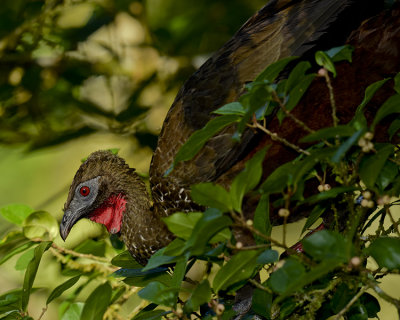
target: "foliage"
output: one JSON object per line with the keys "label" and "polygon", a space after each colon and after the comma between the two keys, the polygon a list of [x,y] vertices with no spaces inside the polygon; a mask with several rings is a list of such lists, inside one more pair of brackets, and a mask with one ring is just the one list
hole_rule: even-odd
{"label": "foliage", "polygon": [[[70,251],[57,245],[57,222],[49,213],[33,210],[25,205],[10,205],[0,209],[0,214],[17,227],[0,242],[0,264],[19,254],[16,269],[26,271],[22,288],[0,295],[0,319],[31,319],[27,307],[32,293],[36,290],[34,283],[43,255],[47,255],[60,264],[67,279],[48,294],[47,304],[63,299],[60,309],[61,319],[114,319],[130,297],[137,293],[144,301],[140,310],[132,310],[133,320],[171,318],[231,319],[234,315],[234,295],[241,288],[250,284],[254,287],[252,305],[247,317],[257,314],[267,319],[326,319],[334,315],[355,319],[375,318],[380,308],[378,300],[365,290],[370,291],[393,304],[400,310],[400,301],[387,295],[379,286],[379,279],[390,274],[398,274],[400,267],[399,221],[393,217],[392,208],[399,204],[400,182],[398,145],[374,142],[374,132],[379,121],[392,116],[388,133],[391,138],[399,133],[399,116],[399,74],[394,81],[395,94],[384,103],[369,127],[363,111],[374,95],[388,79],[370,84],[350,124],[338,124],[332,111],[334,126],[311,132],[302,141],[312,144],[306,150],[278,136],[273,137],[300,153],[299,158],[278,168],[262,181],[262,164],[267,148],[256,153],[234,180],[230,189],[209,183],[192,186],[192,197],[197,203],[209,207],[205,212],[177,213],[163,220],[177,239],[153,256],[145,267],[140,265],[112,239],[114,250],[108,240],[87,241]],[[128,1],[97,1],[89,3],[87,19],[79,26],[65,28],[60,21],[66,14],[56,1],[6,0],[0,9],[1,25],[0,69],[5,76],[0,79],[1,142],[6,144],[29,143],[31,149],[54,145],[99,130],[98,122],[105,123],[109,131],[128,133],[132,124],[140,120],[146,106],[141,105],[140,95],[159,76],[156,71],[134,82],[122,107],[108,110],[83,98],[78,90],[94,73],[110,80],[121,57],[112,47],[106,47],[113,58],[106,63],[71,55],[81,41],[112,20],[118,12],[125,12],[140,20],[145,17],[130,7]],[[196,154],[210,137],[227,125],[237,125],[236,141],[249,126],[273,136],[261,123],[267,117],[276,116],[280,121],[289,116],[316,76],[310,71],[312,63],[305,61],[297,62],[286,79],[276,80],[281,72],[294,58],[287,58],[272,64],[247,86],[247,92],[238,101],[224,106],[215,112],[218,116],[203,129],[193,135],[177,156],[175,163],[188,160]],[[303,204],[315,206],[304,224],[303,233],[325,213],[334,215],[332,230],[319,231],[301,240],[303,253],[287,246],[285,236],[281,241],[271,237],[270,209],[279,210],[285,230],[288,216]],[[155,34],[154,43],[146,44],[170,52],[175,45],[184,54],[198,52],[194,42],[184,45],[200,29],[210,32],[204,19],[194,19],[182,3],[182,16],[162,29],[162,19],[149,16],[149,27]],[[335,62],[344,59],[351,61],[351,48],[346,47],[316,53],[316,63],[323,67],[323,76],[329,81],[328,71],[336,75]],[[258,193],[260,198],[253,220],[246,220],[242,213],[243,198],[250,193]],[[233,237],[233,228],[252,233],[256,241],[256,246],[245,247]],[[189,273],[197,261],[207,266],[201,279],[191,279]],[[306,184],[316,180],[320,183],[319,192],[306,198],[303,192]],[[83,304],[77,298],[80,292],[94,282],[95,286]],[[174,81],[192,71],[183,66]],[[136,137],[149,133],[147,128],[138,127]],[[366,264],[369,258],[374,259],[379,267],[372,268]],[[96,125],[82,117],[82,113],[97,121]],[[279,256],[278,249],[283,249],[290,257]],[[325,183],[328,179],[335,182],[333,188]],[[379,222],[372,232],[370,228],[374,222]],[[235,1],[230,6],[245,6]],[[84,5],[83,1],[75,1],[75,5]],[[388,220],[391,224],[388,229],[384,223]],[[66,290],[73,290],[65,299]],[[343,227],[343,217],[348,223]]]}
{"label": "foliage", "polygon": [[[278,168],[262,182],[262,163],[268,148],[262,149],[247,162],[244,170],[236,176],[229,190],[209,182],[192,186],[192,197],[197,203],[209,207],[205,212],[177,213],[163,220],[178,238],[154,255],[144,268],[133,260],[126,250],[110,260],[104,257],[104,250],[98,251],[93,241],[72,250],[63,249],[52,242],[57,234],[54,230],[55,219],[43,211],[35,212],[24,206],[8,206],[0,210],[1,214],[21,228],[5,237],[0,245],[1,263],[22,252],[32,252],[22,267],[26,268],[23,290],[6,293],[0,297],[0,309],[4,319],[28,319],[26,309],[38,267],[43,253],[48,251],[63,264],[66,270],[74,271],[69,278],[50,293],[47,303],[51,302],[71,287],[75,288],[73,297],[95,277],[104,279],[89,296],[83,306],[70,298],[62,313],[69,319],[100,319],[104,316],[112,318],[130,295],[137,291],[130,286],[144,287],[137,294],[150,303],[132,319],[187,318],[193,316],[203,319],[229,319],[235,314],[234,293],[250,283],[254,288],[252,305],[246,316],[260,315],[268,319],[309,318],[326,319],[334,315],[343,315],[348,319],[361,319],[374,318],[380,309],[378,299],[365,291],[369,289],[399,308],[400,302],[384,293],[379,287],[378,279],[390,274],[397,274],[400,267],[399,221],[395,221],[391,209],[400,202],[389,197],[399,197],[400,178],[397,146],[390,143],[373,143],[375,125],[385,117],[398,113],[398,93],[388,99],[377,112],[375,119],[369,128],[363,114],[364,107],[384,82],[380,81],[370,85],[351,122],[312,132],[302,140],[315,143],[304,150],[297,146],[291,146],[301,154],[298,158]],[[315,75],[305,73],[312,65],[300,61],[285,80],[274,81],[290,60],[286,59],[270,66],[252,83],[247,86],[248,91],[239,101],[222,107],[216,113],[236,124],[238,137],[248,125],[268,133],[252,115],[261,120],[277,109],[277,117],[287,117],[292,101],[299,101]],[[277,196],[271,207],[279,209],[285,227],[288,216],[301,204],[314,204],[314,209],[306,221],[303,230],[307,230],[321,215],[333,209],[334,221],[332,229],[316,232],[302,240],[302,253],[287,247],[285,238],[281,241],[271,238],[270,201],[273,195]],[[258,192],[261,197],[253,220],[246,220],[241,212],[244,196],[250,192]],[[199,149],[198,143],[204,144],[216,131],[214,126],[207,126],[194,144],[191,138],[182,149],[187,149],[185,160],[194,156]],[[252,232],[258,244],[247,248],[233,238],[232,228]],[[200,280],[190,280],[186,275],[197,261],[204,261],[208,269]],[[328,54],[332,52],[350,51],[346,46],[335,50],[317,54],[317,58],[333,72],[334,63]],[[320,185],[319,192],[309,197],[303,196],[304,185],[318,178]],[[378,268],[367,267],[366,260],[371,257],[378,263]],[[290,256],[280,258],[276,248],[284,249]],[[366,231],[374,221],[380,221],[374,232]],[[390,219],[392,225],[385,230],[384,219]],[[337,181],[332,189],[324,182]],[[184,282],[191,284],[191,289],[187,292]],[[83,258],[91,260],[90,264],[80,262]],[[87,282],[77,282],[83,276]],[[348,224],[342,225],[343,216]]]}

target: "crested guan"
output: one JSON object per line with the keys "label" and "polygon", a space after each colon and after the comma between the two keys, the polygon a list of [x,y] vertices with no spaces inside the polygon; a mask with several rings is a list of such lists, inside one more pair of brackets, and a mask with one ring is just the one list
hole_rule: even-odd
{"label": "crested guan", "polygon": [[[200,209],[190,198],[190,185],[201,182],[212,181],[228,187],[234,176],[244,168],[244,162],[265,145],[271,144],[266,156],[263,173],[264,178],[280,165],[295,158],[296,152],[249,129],[244,133],[239,144],[230,139],[235,127],[228,127],[213,137],[193,159],[179,164],[168,176],[163,175],[171,165],[178,150],[193,132],[203,127],[212,117],[211,112],[225,104],[237,100],[244,91],[244,84],[253,80],[269,64],[287,56],[310,57],[316,50],[327,49],[347,42],[355,47],[352,64],[344,62],[337,65],[338,77],[332,81],[337,99],[337,113],[341,123],[348,123],[362,99],[364,90],[370,83],[395,74],[400,68],[400,11],[397,7],[384,12],[384,1],[350,0],[272,0],[247,21],[235,35],[184,83],[166,117],[151,164],[150,177],[152,204],[144,184],[136,173],[121,158],[106,151],[98,151],[91,154],[78,170],[71,185],[60,228],[61,237],[65,240],[74,224],[83,217],[105,225],[110,233],[119,233],[134,258],[144,265],[153,253],[170,242],[174,238],[160,219],[177,211],[189,212]],[[314,130],[331,125],[329,94],[323,79],[317,78],[313,83],[299,105],[293,110],[294,114]],[[282,124],[274,118],[268,125],[270,130],[294,143],[307,133],[286,117]],[[374,115],[378,106],[393,92],[387,84],[368,106],[367,118]],[[256,200],[249,198],[244,205],[246,213],[251,215]],[[385,138],[386,130],[378,131],[377,140]],[[295,220],[305,215],[303,211],[291,215]],[[272,210],[271,219],[274,223],[278,222],[277,214]]]}

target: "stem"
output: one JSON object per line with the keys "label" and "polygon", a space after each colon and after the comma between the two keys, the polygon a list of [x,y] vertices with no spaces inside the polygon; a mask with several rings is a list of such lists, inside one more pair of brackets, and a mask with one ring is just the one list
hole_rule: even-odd
{"label": "stem", "polygon": [[389,207],[387,207],[386,212],[389,216],[392,223],[392,226],[395,232],[400,238],[400,234],[398,226],[399,222],[398,220],[397,223],[394,219]]}
{"label": "stem", "polygon": [[338,125],[339,120],[336,113],[336,106],[333,89],[330,78],[328,73],[327,71],[324,77],[329,91],[330,102],[332,110],[332,114],[333,124],[335,127]]}
{"label": "stem", "polygon": [[350,308],[360,297],[369,287],[369,285],[367,285],[360,289],[360,290],[348,303],[336,316],[334,319],[335,320],[339,320]]}
{"label": "stem", "polygon": [[251,279],[247,280],[257,288],[267,292],[271,294],[273,293],[272,290],[267,287],[264,286],[255,280],[253,279]]}
{"label": "stem", "polygon": [[47,310],[47,306],[44,308],[43,308],[41,313],[39,317],[38,316],[38,320],[41,320],[43,316]]}
{"label": "stem", "polygon": [[387,301],[395,306],[398,312],[398,315],[400,319],[400,301],[392,297],[387,294],[374,282],[370,280],[368,282],[368,286],[372,288],[381,298]]}
{"label": "stem", "polygon": [[100,257],[90,254],[85,254],[81,253],[68,249],[64,248],[59,246],[54,243],[52,243],[52,247],[58,251],[64,254],[68,254],[79,258],[84,258],[100,262],[105,263],[110,263],[110,260],[106,258]]}
{"label": "stem", "polygon": [[299,153],[304,154],[308,156],[310,155],[310,152],[306,151],[294,144],[283,138],[278,136],[277,134],[272,132],[261,125],[257,122],[256,122],[252,125],[251,126],[261,130],[262,131],[271,137],[272,140],[275,140],[294,150]]}

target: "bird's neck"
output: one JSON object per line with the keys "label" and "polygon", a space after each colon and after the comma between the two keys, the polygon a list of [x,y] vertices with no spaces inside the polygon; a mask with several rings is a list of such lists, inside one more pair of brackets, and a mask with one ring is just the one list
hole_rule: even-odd
{"label": "bird's neck", "polygon": [[126,186],[125,191],[126,208],[123,214],[120,232],[123,240],[131,254],[141,263],[144,265],[152,254],[159,249],[165,246],[173,239],[173,235],[169,231],[166,226],[161,220],[156,210],[152,207],[149,194],[144,183],[138,175],[134,172],[130,172],[129,178],[124,181]]}

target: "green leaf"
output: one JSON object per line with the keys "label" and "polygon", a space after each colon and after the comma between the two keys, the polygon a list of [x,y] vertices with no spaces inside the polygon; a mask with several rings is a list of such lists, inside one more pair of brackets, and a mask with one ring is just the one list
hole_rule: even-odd
{"label": "green leaf", "polygon": [[388,237],[380,237],[371,243],[367,250],[372,257],[373,257],[380,267],[384,267],[390,269],[396,269],[400,268],[400,238]]}
{"label": "green leaf", "polygon": [[382,85],[386,83],[389,79],[383,79],[381,80],[380,80],[371,84],[366,88],[364,97],[361,103],[357,108],[356,113],[357,114],[362,112],[364,108],[372,98],[375,94],[377,90],[379,90],[382,86]]}
{"label": "green leaf", "polygon": [[179,237],[187,240],[190,236],[193,230],[196,223],[202,216],[202,212],[191,212],[189,213],[177,212],[168,217],[163,218],[163,220],[167,226],[169,230]]}
{"label": "green leaf", "polygon": [[218,209],[223,212],[230,212],[233,208],[231,197],[228,191],[221,186],[214,184],[210,182],[201,183],[191,186],[191,198],[197,203],[201,205]]}
{"label": "green leaf", "polygon": [[321,129],[304,137],[299,141],[304,142],[311,142],[320,140],[325,139],[344,137],[348,137],[353,135],[355,133],[355,129],[353,127],[346,125],[339,125],[335,127],[330,127]]}
{"label": "green leaf", "polygon": [[28,206],[27,205],[19,204],[10,204],[0,208],[0,213],[3,217],[4,218],[10,222],[17,225],[21,225],[25,218],[29,216],[34,210]]}
{"label": "green leaf", "polygon": [[185,161],[192,159],[201,149],[208,140],[225,127],[240,120],[240,117],[236,115],[226,115],[224,116],[217,117],[211,120],[201,129],[193,133],[185,143],[179,150],[175,157],[173,166],[176,166],[178,162]]}
{"label": "green leaf", "polygon": [[315,77],[315,74],[310,74],[306,76],[289,92],[288,96],[288,100],[286,104],[286,109],[290,111],[297,105],[305,93]]}
{"label": "green leaf", "polygon": [[276,251],[271,249],[267,249],[258,256],[257,261],[256,259],[257,264],[263,264],[261,265],[277,262],[279,259],[279,253]]}
{"label": "green leaf", "polygon": [[186,256],[181,256],[179,260],[177,262],[175,266],[174,271],[171,282],[171,286],[179,288],[184,277],[186,272],[186,268],[188,260],[188,255],[184,255]]}
{"label": "green leaf", "polygon": [[395,133],[398,132],[400,129],[400,119],[395,119],[391,124],[388,130],[389,137],[391,140]]}
{"label": "green leaf", "polygon": [[0,265],[8,260],[15,255],[24,251],[28,249],[36,243],[29,241],[19,232],[11,232],[3,239],[0,245]]}
{"label": "green leaf", "polygon": [[[193,212],[185,213],[179,212],[167,217],[162,219],[166,224],[169,230],[175,234],[179,237],[186,240],[189,239],[194,229],[196,224],[204,214],[200,212]],[[221,231],[214,236],[210,241],[210,243],[214,243],[231,239],[231,233],[228,228]]]}
{"label": "green leaf", "polygon": [[271,317],[272,299],[272,294],[263,290],[259,289],[255,289],[253,294],[252,303],[252,310],[254,310],[256,314],[263,316],[268,319],[272,318]]}
{"label": "green leaf", "polygon": [[[271,236],[272,226],[269,215],[270,204],[269,203],[269,198],[268,194],[263,194],[260,199],[254,214],[254,228],[261,232],[262,233],[267,236]],[[267,243],[266,239],[259,237],[261,236],[254,235],[256,243],[259,244]]]}
{"label": "green leaf", "polygon": [[231,186],[230,191],[231,200],[233,207],[237,212],[241,212],[242,202],[244,195],[251,190],[256,187],[260,180],[262,175],[262,164],[266,154],[267,148],[263,148],[254,155],[251,159],[247,161],[245,165],[245,169],[240,172],[234,179]]}
{"label": "green leaf", "polygon": [[109,283],[105,281],[105,283],[98,286],[89,296],[86,300],[85,304],[82,311],[80,319],[83,320],[102,320],[104,314],[108,307],[109,301],[110,303],[112,293],[112,289]]}
{"label": "green leaf", "polygon": [[334,64],[332,60],[325,52],[321,51],[317,51],[315,54],[315,57],[316,63],[332,73],[335,78],[337,74],[336,71]]}
{"label": "green leaf", "polygon": [[214,235],[220,231],[226,228],[232,224],[232,220],[221,212],[217,210],[213,209],[209,209],[204,212],[202,217],[196,224],[191,236],[187,241],[182,251],[190,251],[191,255],[199,255],[205,252],[207,244]]}
{"label": "green leaf", "polygon": [[394,78],[394,90],[398,93],[400,94],[400,71],[399,74],[398,72]]}
{"label": "green leaf", "polygon": [[244,115],[245,113],[245,109],[241,103],[239,102],[233,102],[231,103],[225,104],[225,105],[218,109],[212,112],[215,114],[224,115]]}
{"label": "green leaf", "polygon": [[25,252],[20,256],[16,262],[15,266],[15,270],[17,270],[21,271],[26,269],[29,263],[32,259],[34,256],[34,248],[31,249]]}
{"label": "green leaf", "polygon": [[302,244],[305,252],[311,255],[314,259],[319,260],[334,260],[340,262],[346,262],[350,258],[350,254],[351,246],[345,238],[340,234],[336,232],[332,231],[324,230],[316,232],[302,240]]}
{"label": "green leaf", "polygon": [[285,88],[284,92],[287,93],[289,92],[298,85],[301,80],[302,82],[305,75],[306,71],[310,69],[311,67],[311,63],[307,61],[301,61],[296,65],[290,73],[286,83],[285,84]]}
{"label": "green leaf", "polygon": [[311,283],[312,283],[318,279],[320,279],[324,276],[332,271],[341,265],[341,262],[335,259],[326,259],[320,263],[316,266],[312,267],[310,271],[302,275],[303,276],[293,278],[291,282],[286,286],[285,291],[281,293],[281,295],[275,302],[277,303],[281,301],[291,294],[292,292],[300,290]]}
{"label": "green leaf", "polygon": [[367,312],[368,316],[368,318],[373,318],[377,317],[378,312],[381,310],[379,302],[375,297],[370,294],[365,292],[360,298],[359,300],[360,302],[365,308]]}
{"label": "green leaf", "polygon": [[377,153],[370,156],[363,157],[363,158],[360,164],[359,175],[362,180],[368,188],[373,188],[378,177],[386,162],[388,158],[394,151],[394,146],[390,144],[386,144],[379,149]]}
{"label": "green leaf", "polygon": [[267,282],[269,287],[275,292],[281,294],[285,293],[294,281],[301,277],[305,274],[305,269],[303,265],[299,262],[293,258],[288,258],[284,263],[282,267],[273,272]]}
{"label": "green leaf", "polygon": [[77,283],[76,282],[80,279],[80,275],[74,277],[69,279],[55,288],[50,294],[46,302],[47,305],[51,303],[52,301],[60,296],[67,290]]}
{"label": "green leaf", "polygon": [[111,261],[112,264],[119,267],[133,269],[141,269],[143,266],[136,261],[131,255],[128,250],[127,250],[123,252],[114,257]]}
{"label": "green leaf", "polygon": [[287,57],[269,65],[256,77],[255,82],[262,81],[267,81],[271,83],[274,81],[287,65],[290,62],[298,58],[296,57]]}
{"label": "green leaf", "polygon": [[373,130],[374,130],[376,125],[383,119],[389,115],[393,114],[394,113],[400,113],[400,94],[396,94],[387,99],[384,103],[379,109],[372,123],[371,128]]}
{"label": "green leaf", "polygon": [[203,304],[208,302],[211,298],[211,290],[210,285],[207,279],[205,279],[196,286],[191,296],[187,301],[185,304],[184,310],[187,312],[191,312],[196,310]]}
{"label": "green leaf", "polygon": [[160,272],[149,272],[148,274],[144,274],[135,276],[130,276],[123,280],[123,282],[131,286],[141,287],[145,287],[146,286],[150,283],[156,281],[168,286],[171,284],[171,276],[167,273],[164,271]]}
{"label": "green leaf", "polygon": [[286,188],[288,184],[289,180],[289,178],[292,174],[293,170],[293,162],[289,162],[282,165],[272,172],[264,182],[261,186],[260,188],[263,192],[268,194],[273,193],[279,192]]}
{"label": "green leaf", "polygon": [[332,60],[334,62],[342,61],[345,60],[349,62],[352,62],[352,54],[354,50],[355,49],[351,46],[349,45],[346,45],[342,46],[336,47],[326,51],[325,52]]}
{"label": "green leaf", "polygon": [[[181,239],[174,239],[168,246],[157,251],[156,253],[152,255],[145,267],[143,267],[142,271],[148,271],[152,269],[156,268],[162,265],[167,264],[178,261],[178,257],[169,255],[165,253],[168,249],[171,249],[171,247],[178,250],[177,252],[181,253],[183,249],[182,248],[182,243],[183,243]],[[175,244],[179,244],[178,248],[175,248]]]}
{"label": "green leaf", "polygon": [[62,320],[80,320],[81,318],[82,311],[84,306],[84,303],[80,302],[77,302],[70,304],[68,308],[63,315],[61,319]]}
{"label": "green leaf", "polygon": [[376,181],[376,184],[380,189],[382,191],[397,177],[399,170],[399,166],[392,162],[388,161],[387,161],[381,170],[378,177]]}
{"label": "green leaf", "polygon": [[25,236],[30,239],[53,240],[58,234],[58,230],[59,228],[57,220],[52,215],[47,212],[43,211],[36,211],[29,215],[23,222],[23,231]]}
{"label": "green leaf", "polygon": [[355,187],[351,187],[341,186],[343,187],[339,187],[333,188],[331,189],[312,196],[306,199],[305,202],[308,203],[313,204],[322,201],[328,200],[334,198],[343,193],[353,192],[354,191],[358,189]]}
{"label": "green leaf", "polygon": [[310,214],[307,219],[305,223],[301,232],[301,234],[302,234],[315,223],[325,210],[325,208],[321,206],[317,205],[318,206],[315,206]]}
{"label": "green leaf", "polygon": [[257,266],[256,260],[259,252],[255,250],[244,250],[246,251],[241,251],[234,255],[217,273],[214,279],[213,283],[213,287],[216,292],[226,289],[233,284],[241,281],[247,279],[252,276]]}
{"label": "green leaf", "polygon": [[339,163],[341,159],[345,156],[346,152],[355,144],[364,132],[364,129],[359,129],[361,130],[356,131],[353,135],[340,145],[336,152],[330,160],[334,163]]}
{"label": "green leaf", "polygon": [[26,311],[28,304],[31,291],[33,283],[35,279],[36,275],[43,253],[50,248],[52,242],[42,242],[35,248],[34,255],[31,261],[30,261],[26,270],[23,285],[23,289],[21,303],[21,310]]}
{"label": "green leaf", "polygon": [[153,310],[149,311],[141,312],[135,316],[132,320],[159,320],[163,318],[163,316],[167,315],[167,314],[171,313],[171,311],[167,311],[156,309],[158,310]]}
{"label": "green leaf", "polygon": [[162,305],[169,307],[174,307],[176,299],[179,289],[173,287],[169,287],[159,282],[151,282],[144,288],[138,292],[139,297],[157,304]]}

